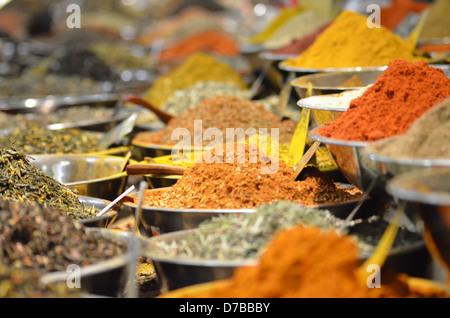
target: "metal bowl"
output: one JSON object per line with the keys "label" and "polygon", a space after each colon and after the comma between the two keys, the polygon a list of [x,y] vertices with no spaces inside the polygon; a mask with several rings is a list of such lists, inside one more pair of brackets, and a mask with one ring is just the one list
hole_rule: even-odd
{"label": "metal bowl", "polygon": [[[237,260],[227,260],[205,259],[168,256],[157,246],[163,242],[167,244],[184,239],[196,231],[196,229],[188,230],[178,231],[144,239],[141,248],[142,257],[148,257],[154,265],[160,285],[161,291],[163,293],[180,288],[192,285],[231,278],[236,268],[243,266],[256,265],[258,262],[256,258]],[[418,241],[406,246],[399,247],[391,250],[385,263],[398,269],[405,268],[405,260],[411,266],[410,260],[418,261],[419,257],[423,257],[425,249],[423,241]],[[359,259],[361,263],[367,259],[368,255],[360,255]]]}
{"label": "metal bowl", "polygon": [[428,249],[437,263],[441,265],[448,275],[450,271],[450,168],[436,168],[426,171],[422,170],[400,174],[389,181],[386,188],[388,193],[397,198],[408,203],[412,206],[413,211],[419,215],[424,224],[424,231],[423,236]]}
{"label": "metal bowl", "polygon": [[378,178],[379,174],[374,173],[375,168],[371,167],[377,164],[363,155],[363,150],[370,144],[366,142],[342,140],[330,138],[321,135],[317,132],[320,127],[310,131],[309,134],[310,138],[325,144],[330,151],[337,165],[344,176],[350,183],[363,190],[367,190],[370,186],[374,186],[371,192],[371,197],[374,198],[385,195],[384,183]]}
{"label": "metal bowl", "polygon": [[[140,220],[139,229],[142,235],[149,237],[177,231],[194,229],[198,227],[200,223],[204,221],[220,215],[229,214],[254,213],[257,209],[179,209],[148,206],[142,205],[142,219]],[[346,218],[361,200],[354,200],[332,204],[323,204],[312,206],[321,209],[329,210],[335,216],[339,218]],[[360,208],[357,218],[373,216],[377,211],[378,203],[370,199],[365,199]],[[121,213],[136,215],[137,205],[126,198],[121,201]],[[335,183],[344,188],[353,188],[353,186],[339,183]],[[168,188],[151,189],[147,191],[167,191]],[[139,196],[139,192],[134,192],[129,195]]]}
{"label": "metal bowl", "polygon": [[[138,260],[134,251],[139,249],[139,242],[132,233],[105,229],[93,228],[86,228],[87,233],[92,232],[98,232],[105,238],[110,239],[114,242],[124,242],[128,244],[128,248],[126,253],[107,260],[92,264],[88,266],[81,267],[79,272],[80,276],[80,281],[81,291],[86,294],[110,297],[117,297],[122,295],[126,289],[129,274],[128,271],[131,266],[134,270]],[[62,282],[66,282],[73,278],[73,272],[59,271],[44,274],[40,279],[42,283],[47,284]]]}
{"label": "metal bowl", "polygon": [[[110,224],[115,220],[119,213],[119,208],[116,204],[107,212],[100,216],[96,216],[91,218],[82,219],[75,221],[82,224],[86,227],[103,228],[107,227]],[[92,197],[86,196],[78,196],[81,203],[89,207],[93,207],[100,211],[111,203],[110,201]]]}
{"label": "metal bowl", "polygon": [[119,94],[115,93],[97,93],[99,94],[81,95],[72,95],[62,96],[52,95],[35,98],[20,97],[14,98],[0,99],[0,110],[11,114],[26,113],[38,113],[47,114],[61,107],[101,104],[108,105],[115,104],[119,99]]}
{"label": "metal bowl", "polygon": [[278,54],[270,53],[270,51],[266,51],[268,52],[262,52],[257,55],[262,59],[270,61],[281,61],[285,60],[289,58],[294,58],[298,55],[280,54]]}
{"label": "metal bowl", "polygon": [[[395,158],[387,156],[383,156],[372,153],[366,148],[361,154],[366,157],[375,163],[367,167],[373,170],[372,171],[375,175],[379,175],[385,178],[385,179],[389,179],[397,175],[408,172],[419,171],[417,170],[425,171],[429,171],[435,168],[444,167],[450,167],[450,159],[413,159]],[[387,139],[388,142],[392,142],[396,138],[394,137]]]}
{"label": "metal bowl", "polygon": [[[376,82],[377,79],[384,71],[376,68],[375,70],[368,70],[337,72],[329,72],[306,75],[298,77],[290,82],[297,92],[300,98],[306,98],[309,88],[307,83],[311,83],[312,92],[312,96],[318,95],[337,94],[349,90],[353,90],[362,88]],[[353,86],[348,87],[340,86],[355,75],[358,76],[359,80],[365,85],[357,87]]]}
{"label": "metal bowl", "polygon": [[386,66],[361,67],[329,68],[308,68],[294,67],[286,65],[284,60],[278,64],[279,69],[288,72],[292,72],[296,74],[306,75],[309,74],[328,72],[345,72],[366,71],[383,71],[388,67]]}
{"label": "metal bowl", "polygon": [[[124,157],[104,155],[87,155],[82,154],[78,155],[33,155],[31,162],[34,166],[74,191],[79,195],[81,195],[104,199],[112,201],[122,194],[127,183],[128,177],[127,172],[122,170],[125,158]],[[133,159],[130,163],[136,163]]]}

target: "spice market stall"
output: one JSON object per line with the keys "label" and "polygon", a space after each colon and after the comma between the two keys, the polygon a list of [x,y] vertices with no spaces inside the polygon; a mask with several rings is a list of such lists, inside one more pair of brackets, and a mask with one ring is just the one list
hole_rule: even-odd
{"label": "spice market stall", "polygon": [[[381,7],[381,27],[370,27],[367,11],[351,10],[351,1],[118,1],[75,1],[82,15],[80,28],[69,27],[65,2],[13,0],[0,4],[0,298],[152,298],[157,305],[162,298],[447,298],[450,294],[448,264],[449,229],[448,225],[450,88],[448,51],[427,45],[447,45],[448,20],[443,16],[449,1],[397,0]],[[380,288],[370,288],[368,267],[379,266]],[[74,269],[80,276],[80,288],[72,288],[69,282]]]}

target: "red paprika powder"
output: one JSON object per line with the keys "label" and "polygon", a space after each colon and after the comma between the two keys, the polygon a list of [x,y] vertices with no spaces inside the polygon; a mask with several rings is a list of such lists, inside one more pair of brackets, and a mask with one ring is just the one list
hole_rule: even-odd
{"label": "red paprika powder", "polygon": [[319,134],[336,139],[360,141],[371,141],[403,134],[417,118],[450,95],[450,81],[442,70],[429,66],[425,60],[413,63],[400,59],[396,59],[389,64],[387,69],[382,73],[374,84],[361,96],[352,100],[348,109],[337,120],[330,124],[319,128]]}

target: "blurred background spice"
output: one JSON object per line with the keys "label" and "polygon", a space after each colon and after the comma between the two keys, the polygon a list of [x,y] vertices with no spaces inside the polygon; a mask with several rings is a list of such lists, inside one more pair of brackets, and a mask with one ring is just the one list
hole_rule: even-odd
{"label": "blurred background spice", "polygon": [[188,57],[181,65],[167,74],[158,77],[144,95],[145,99],[152,104],[157,107],[165,103],[170,96],[177,90],[184,89],[198,82],[213,81],[226,82],[233,83],[243,89],[247,88],[242,76],[228,65],[219,61],[211,55],[201,52],[197,52]]}
{"label": "blurred background spice", "polygon": [[165,48],[160,52],[159,61],[164,62],[175,60],[181,60],[196,52],[203,52],[226,56],[236,56],[240,54],[239,49],[234,39],[233,39],[228,35],[226,33],[214,30],[209,30],[196,33],[185,38]]}
{"label": "blurred background spice", "polygon": [[328,28],[319,35],[310,47],[295,58],[291,58],[282,62],[282,64],[293,67],[306,68],[332,68],[382,66],[386,65],[394,59],[399,58],[409,61],[416,61],[422,58],[414,56],[414,44],[404,40],[387,29],[383,27],[379,28],[367,28],[367,17],[351,11],[344,11],[334,20]]}

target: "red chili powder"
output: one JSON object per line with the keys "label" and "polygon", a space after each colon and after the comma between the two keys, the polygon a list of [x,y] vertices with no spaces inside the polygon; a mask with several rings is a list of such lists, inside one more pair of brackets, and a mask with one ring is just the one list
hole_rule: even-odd
{"label": "red chili powder", "polygon": [[283,47],[273,50],[269,51],[269,53],[277,55],[297,55],[301,53],[307,49],[316,39],[331,23],[326,23],[317,30],[304,37],[294,40],[289,44]]}
{"label": "red chili powder", "polygon": [[385,7],[381,9],[381,17],[380,21],[381,25],[391,30],[393,30],[400,24],[409,13],[420,13],[428,8],[429,4],[425,2],[416,1],[412,0],[394,0],[389,7]]}
{"label": "red chili powder", "polygon": [[442,70],[429,66],[425,60],[413,63],[400,59],[396,59],[389,64],[387,69],[380,75],[375,84],[368,88],[364,94],[358,98],[352,100],[348,109],[337,120],[330,124],[319,128],[319,134],[336,139],[360,141],[371,141],[403,134],[417,118],[450,95],[450,81]]}

